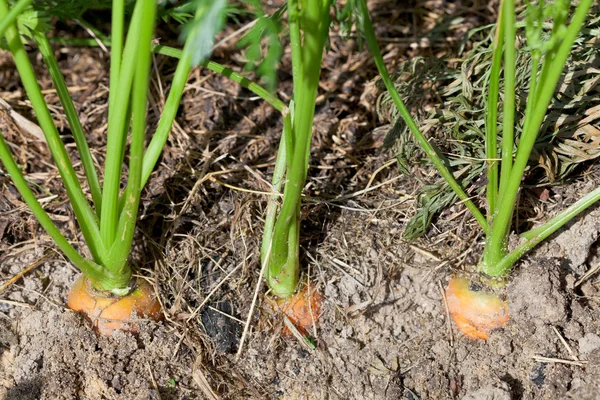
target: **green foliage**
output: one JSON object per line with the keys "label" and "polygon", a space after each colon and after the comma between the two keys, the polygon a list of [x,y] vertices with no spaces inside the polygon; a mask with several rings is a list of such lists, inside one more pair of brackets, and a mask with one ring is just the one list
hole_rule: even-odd
{"label": "green foliage", "polygon": [[[39,0],[34,3],[35,10],[49,17],[57,17],[62,20],[76,20],[81,19],[84,13],[91,10],[110,10],[112,5],[112,0]],[[190,0],[174,3],[168,0],[159,0],[158,8],[158,17],[166,22],[172,20],[179,24],[183,25],[189,23],[194,17],[199,1],[197,0]],[[126,15],[131,15],[136,0],[125,0],[125,7]],[[239,8],[232,4],[227,6],[227,15],[233,15],[240,12]],[[13,1],[8,3],[15,3]]]}
{"label": "green foliage", "polygon": [[[50,28],[50,16],[44,11],[30,6],[17,17],[17,28],[23,42],[26,42],[32,38],[34,32],[47,32]],[[4,37],[0,37],[0,48],[8,51],[8,46]],[[11,3],[11,7],[15,2]]]}
{"label": "green foliage", "polygon": [[312,0],[304,1],[290,0],[288,7],[289,35],[292,58],[293,100],[290,104],[291,112],[287,109],[283,112],[284,120],[284,127],[273,179],[274,188],[278,186],[285,168],[285,182],[283,201],[278,215],[275,211],[277,198],[272,197],[265,223],[261,258],[266,265],[265,277],[272,293],[279,297],[285,298],[291,296],[296,289],[299,279],[299,253],[301,193],[306,181],[314,116],[324,50],[329,36],[331,0]]}
{"label": "green foliage", "polygon": [[197,10],[194,19],[182,27],[181,40],[187,42],[183,52],[187,52],[191,57],[193,65],[198,65],[204,62],[209,57],[212,52],[215,36],[222,28],[225,22],[227,7],[227,0],[198,0],[194,2]]}
{"label": "green foliage", "polygon": [[183,25],[189,22],[194,17],[196,9],[195,8],[195,1],[188,1],[174,7],[168,7],[168,1],[164,8],[159,9],[159,17],[167,23],[171,18],[176,22]]}
{"label": "green foliage", "polygon": [[[468,175],[461,183],[471,195],[481,198],[485,187],[479,182],[485,179],[485,124],[487,89],[492,61],[491,45],[495,25],[471,32],[472,48],[459,62],[460,68],[449,68],[442,59],[415,59],[401,66],[396,73],[396,88],[409,107],[413,109],[420,120],[423,132],[436,132],[430,138],[443,152],[451,164],[460,163],[464,166],[469,166]],[[530,158],[528,185],[560,184],[573,175],[581,163],[600,158],[600,131],[593,126],[600,118],[589,113],[600,101],[590,90],[597,84],[597,75],[592,67],[597,63],[598,51],[594,44],[600,29],[600,9],[596,7],[591,12],[573,47],[563,80],[558,86]],[[528,13],[522,15],[518,40],[528,45],[517,52],[516,88],[529,87],[533,58],[545,55],[559,43],[554,39],[550,40],[552,29],[558,30],[555,19],[548,19],[557,12],[552,4],[530,4]],[[386,92],[378,100],[378,112],[381,118],[395,123],[386,139],[386,144],[394,146],[401,171],[407,173],[429,162],[400,118],[390,96]],[[405,236],[412,238],[424,233],[434,215],[458,201],[448,185],[443,182],[423,187],[418,196],[420,208],[408,224]],[[521,133],[527,93],[517,92],[516,109],[516,145]],[[441,106],[423,113],[424,105],[438,102]],[[558,12],[559,20],[564,13]]]}
{"label": "green foliage", "polygon": [[[164,0],[163,1],[159,10],[158,15],[163,21],[168,22],[172,20],[179,24],[183,25],[190,22],[194,18],[199,2],[198,0],[189,0],[185,1],[180,4],[173,6],[170,1]],[[230,3],[229,1],[225,7],[225,14],[227,18],[233,18],[237,15],[245,13],[245,10],[241,9],[240,4],[234,2]]]}
{"label": "green foliage", "polygon": [[[79,19],[84,12],[91,9],[109,9],[112,1],[108,0],[42,0],[35,2],[35,9],[43,11],[48,15],[57,17],[63,20],[75,19]],[[128,0],[128,5],[133,6],[134,0]]]}
{"label": "green foliage", "polygon": [[17,26],[23,40],[26,38],[31,39],[34,31],[40,32],[44,32],[50,29],[50,18],[47,14],[42,11],[38,11],[33,9],[28,9],[19,16],[17,20]]}
{"label": "green foliage", "polygon": [[[277,66],[283,53],[283,49],[279,35],[281,31],[281,20],[282,16],[287,9],[287,5],[282,6],[272,15],[266,15],[259,0],[245,0],[254,10],[256,22],[246,35],[243,36],[238,43],[238,47],[246,49],[246,53],[247,63],[245,69],[248,71],[255,70],[258,75],[263,78],[265,86],[270,90],[274,92],[277,82]],[[266,40],[266,48],[263,48],[263,40]]]}
{"label": "green foliage", "polygon": [[[346,37],[350,35],[355,24],[361,25],[360,18],[361,20],[361,15],[358,10],[358,0],[346,0],[340,7],[336,7],[336,20],[339,26],[341,35],[344,37]],[[358,36],[359,44],[362,44],[362,36]],[[336,5],[340,5],[341,1],[337,0]]]}
{"label": "green foliage", "polygon": [[[547,3],[543,0],[536,2],[527,1],[527,7],[524,18],[525,24],[525,35],[527,39],[527,44],[531,52],[533,57],[540,57],[552,50],[556,48],[565,35],[567,30],[565,24],[567,18],[569,13],[569,1],[563,0]],[[545,29],[544,26],[552,24],[552,30]]]}
{"label": "green foliage", "polygon": [[[80,19],[86,11],[93,10],[110,10],[112,5],[112,0],[39,0],[35,2],[35,9],[42,10],[48,15],[57,17],[63,20],[69,20]],[[187,23],[193,18],[196,7],[196,1],[185,1],[175,5],[171,1],[165,0],[160,0],[158,6],[158,16],[166,21],[172,19],[181,24]],[[130,15],[135,4],[135,0],[125,0],[125,10],[127,15]]]}
{"label": "green foliage", "polygon": [[[50,17],[67,18],[79,18],[91,7],[103,7],[105,3],[76,1],[43,1],[36,3],[34,8],[24,9],[28,3],[22,0],[13,14],[21,13],[18,20],[10,18],[2,29],[23,85],[45,137],[65,187],[78,224],[92,258],[85,258],[74,249],[49,217],[32,192],[12,156],[10,150],[0,135],[0,158],[25,201],[41,224],[68,258],[92,281],[95,287],[120,295],[128,292],[132,273],[128,260],[134,234],[141,191],[156,162],[173,123],[192,63],[203,63],[212,49],[214,37],[223,26],[227,7],[226,0],[193,2],[197,10],[192,21],[187,26],[186,51],[181,57],[157,128],[147,148],[145,148],[146,116],[154,32],[157,15],[157,3],[153,0],[117,0],[112,3],[111,34],[111,80],[108,113],[107,146],[104,168],[98,175],[75,107],[46,32]],[[73,134],[93,199],[92,205],[85,194],[45,100],[29,56],[20,37],[30,37],[30,42],[36,45],[50,74]],[[0,0],[0,19],[11,17],[7,0]],[[124,159],[127,159],[127,187],[122,188]],[[105,179],[100,188],[99,175]],[[129,13],[132,18],[124,18]]]}

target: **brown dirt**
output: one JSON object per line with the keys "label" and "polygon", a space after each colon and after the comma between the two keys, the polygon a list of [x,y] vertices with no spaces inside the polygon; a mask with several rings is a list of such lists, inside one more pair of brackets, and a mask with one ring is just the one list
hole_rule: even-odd
{"label": "brown dirt", "polygon": [[[268,180],[282,123],[272,110],[223,78],[194,69],[170,142],[144,195],[133,263],[145,266],[137,271],[156,285],[167,316],[165,323],[146,325],[138,336],[98,337],[81,317],[64,308],[65,297],[78,272],[52,251],[48,260],[0,293],[0,398],[15,399],[276,399],[594,399],[600,388],[600,317],[597,313],[600,285],[595,275],[577,287],[574,282],[599,262],[600,211],[595,207],[521,261],[508,287],[512,319],[504,330],[493,333],[488,343],[468,341],[448,326],[441,291],[447,276],[476,262],[484,241],[463,206],[454,206],[442,213],[426,236],[410,244],[402,239],[403,227],[413,214],[418,181],[400,175],[391,155],[380,149],[386,129],[378,129],[374,111],[378,87],[370,82],[376,73],[368,57],[357,50],[357,43],[333,36],[318,104],[306,202],[303,207],[303,271],[319,288],[325,299],[314,352],[278,334],[284,323],[262,308],[263,294],[253,314],[248,338],[240,358],[235,357],[258,278],[258,256],[265,197],[245,190],[268,191],[261,178]],[[486,3],[426,1],[412,7],[372,1],[378,31],[384,39],[386,58],[393,67],[409,57],[445,54],[456,46],[468,28],[482,25],[494,18]],[[31,218],[7,179],[0,175],[0,278],[3,283],[33,261],[40,259],[52,243]],[[76,106],[86,118],[86,128],[99,162],[103,162],[108,57],[100,50],[68,49],[61,61],[69,85],[82,88],[75,95]],[[19,155],[31,182],[39,185],[39,196],[58,195],[46,206],[71,240],[81,244],[66,198],[43,146],[34,146]],[[547,201],[536,204],[539,216],[549,209],[555,213],[598,184],[592,172],[564,188],[551,188]],[[32,115],[5,54],[0,54],[0,96],[26,117]],[[157,57],[157,69],[164,80],[153,85],[151,124],[156,124],[156,106],[165,101],[156,87],[168,90],[174,63],[165,57]],[[239,69],[237,50],[232,45],[216,51],[217,60]],[[290,94],[289,76],[282,73],[281,98]],[[22,147],[28,137],[9,136],[10,141]],[[50,87],[48,78],[38,64],[44,89]],[[47,98],[59,111],[58,100],[51,92]],[[433,179],[428,169],[420,172],[424,181]],[[290,67],[287,54],[282,69]],[[59,125],[62,113],[54,112]]]}
{"label": "brown dirt", "polygon": [[[232,327],[232,322],[216,313],[201,319],[217,355],[204,361],[208,376],[218,382],[224,373],[235,371],[226,398],[241,398],[241,392],[252,398],[321,399],[389,399],[393,398],[450,399],[520,399],[555,398],[594,399],[600,387],[600,335],[596,311],[600,284],[591,280],[574,289],[578,261],[564,256],[570,249],[556,243],[586,243],[600,233],[600,210],[594,209],[522,262],[508,287],[511,320],[504,330],[492,333],[488,343],[471,341],[448,329],[440,288],[448,274],[447,266],[437,270],[440,262],[398,241],[398,233],[379,223],[364,227],[364,214],[344,210],[324,239],[315,249],[312,271],[326,298],[314,350],[309,352],[293,339],[283,339],[266,326],[270,323],[280,327],[281,321],[269,321],[265,312],[239,361],[232,354],[238,343],[222,331],[239,337],[240,330]],[[204,398],[194,380],[196,355],[172,326],[148,325],[137,338],[126,333],[109,338],[97,336],[81,317],[63,308],[64,294],[76,274],[65,262],[57,261],[42,265],[4,298],[34,307],[2,306],[6,318],[1,319],[2,367],[0,377],[5,398],[96,399]],[[5,262],[12,274],[28,262],[39,257],[40,253]],[[580,249],[589,254],[597,254],[596,242]],[[209,330],[206,322],[211,318],[221,331]],[[224,299],[211,303],[219,308]],[[582,264],[588,268],[593,256]],[[547,357],[551,360],[539,361],[537,356]],[[243,318],[246,310],[234,314]]]}
{"label": "brown dirt", "polygon": [[[149,323],[142,326],[138,335],[119,332],[110,338],[97,335],[83,317],[65,308],[66,295],[77,273],[65,261],[45,262],[8,293],[3,293],[3,298],[14,303],[0,302],[2,312],[0,322],[0,398],[5,399],[126,399],[175,399],[187,393],[193,393],[190,370],[195,360],[192,354],[180,345],[178,335],[167,327]],[[3,273],[17,273],[31,261],[42,255],[34,251],[19,257],[3,258]]]}
{"label": "brown dirt", "polygon": [[[273,346],[268,337],[253,341],[242,363],[246,370],[270,388],[270,394],[285,393],[285,398],[336,399],[390,399],[394,398],[425,399],[528,399],[549,398],[595,399],[600,385],[600,338],[598,334],[598,314],[593,310],[598,301],[574,288],[576,261],[563,256],[570,250],[550,241],[521,263],[508,287],[511,320],[505,329],[493,333],[488,342],[468,340],[448,328],[440,289],[448,273],[446,269],[434,270],[439,261],[424,258],[392,238],[392,246],[384,244],[389,238],[389,230],[371,227],[366,231],[351,230],[363,218],[348,216],[344,220],[354,220],[350,225],[341,223],[321,245],[317,264],[322,270],[326,301],[318,335],[318,349],[311,354],[287,341]],[[600,225],[590,222],[599,220],[600,212],[596,209],[558,236],[569,243],[583,243],[600,232]],[[336,266],[334,257],[341,258],[346,267]],[[581,250],[589,254],[595,252],[595,245]],[[591,291],[597,291],[598,283],[588,283]],[[538,356],[551,358],[540,362]],[[565,340],[569,349],[562,343],[560,336]],[[562,364],[575,361],[574,365]]]}

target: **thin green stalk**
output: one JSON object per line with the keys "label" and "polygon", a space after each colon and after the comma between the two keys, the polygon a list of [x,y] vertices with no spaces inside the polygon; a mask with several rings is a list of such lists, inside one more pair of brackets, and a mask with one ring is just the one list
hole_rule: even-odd
{"label": "thin green stalk", "polygon": [[[540,74],[536,79],[531,81],[530,88],[530,92],[528,95],[528,106],[535,110],[535,105],[539,101],[543,88],[536,84],[547,82],[549,75],[554,67],[554,61],[559,48],[555,46],[548,50],[544,56]],[[566,15],[570,6],[568,3],[564,3],[556,2],[555,5],[561,4],[567,8],[562,8],[562,12],[554,20],[551,36],[556,36],[560,28],[566,21]],[[527,131],[530,127],[532,118],[535,114],[531,111],[530,113],[526,113],[523,125],[523,132]],[[541,58],[541,53],[538,49],[533,52],[534,61],[536,57],[536,53],[538,65]],[[544,2],[540,2],[540,7],[544,7]],[[536,39],[541,41],[541,32],[540,37]]]}
{"label": "thin green stalk", "polygon": [[[303,75],[302,68],[303,68],[302,57],[302,42],[300,30],[300,16],[298,0],[289,0],[288,9],[288,19],[290,40],[290,44],[292,55],[292,70],[293,82],[300,82]],[[299,99],[295,98],[295,100],[297,103]],[[293,90],[298,90],[295,86]],[[296,94],[294,93],[294,98]]]}
{"label": "thin green stalk", "polygon": [[294,154],[294,139],[293,134],[294,132],[292,127],[293,121],[293,112],[295,104],[293,100],[290,103],[290,108],[285,111],[282,115],[284,119],[284,128],[282,134],[282,139],[284,140],[286,152],[285,157],[286,161],[285,166],[288,171],[291,167],[291,160],[293,160]]}
{"label": "thin green stalk", "polygon": [[229,68],[212,61],[208,61],[200,64],[210,70],[226,77],[248,89],[268,103],[281,113],[286,106],[285,103],[258,84],[235,72]]}
{"label": "thin green stalk", "polygon": [[179,107],[180,101],[190,72],[192,67],[191,52],[184,51],[179,60],[165,105],[162,111],[159,123],[150,143],[149,144],[143,159],[142,180],[142,188],[149,178],[159,157],[166,143],[170,131]]}
{"label": "thin green stalk", "polygon": [[[280,112],[286,107],[285,103],[261,86],[227,67],[213,61],[205,61],[199,65],[228,78],[248,89],[268,103]],[[155,53],[164,55],[175,58],[181,58],[184,50],[177,49],[172,47],[160,45],[154,45],[152,49]]]}
{"label": "thin green stalk", "polygon": [[[227,67],[213,61],[204,61],[200,65],[214,72],[224,76],[230,79],[251,91],[276,109],[281,112],[286,107],[285,103],[261,86]],[[50,38],[51,42],[63,45],[72,46],[77,46],[96,47],[100,45],[96,39],[80,39]],[[183,54],[182,50],[168,46],[160,45],[153,45],[152,50],[154,53],[180,59]],[[102,42],[105,46],[110,47],[110,42]]]}
{"label": "thin green stalk", "polygon": [[[506,240],[510,227],[513,210],[521,182],[529,157],[553,94],[572,46],[583,23],[593,0],[582,0],[579,4],[566,31],[565,35],[552,60],[544,59],[544,64],[551,62],[550,66],[541,69],[548,71],[543,80],[541,76],[538,86],[538,94],[536,103],[532,113],[525,118],[530,121],[525,124],[518,147],[514,165],[504,191],[500,190],[499,199],[500,208],[494,220],[492,232],[487,241],[485,252],[487,256],[484,260],[499,260],[503,258],[498,255],[506,253]],[[478,268],[481,272],[494,277],[505,275],[511,266],[505,263],[490,263],[482,262]]]}
{"label": "thin green stalk", "polygon": [[[84,195],[66,150],[50,114],[37,80],[32,66],[19,36],[16,26],[14,24],[6,30],[5,36],[26,92],[31,103],[40,126],[44,133],[52,155],[64,184],[78,222],[90,251],[95,261],[101,264],[106,254],[97,222],[96,215]],[[9,11],[5,0],[0,0],[0,18],[4,18]]]}
{"label": "thin green stalk", "polygon": [[[152,172],[159,157],[160,153],[166,142],[191,68],[191,62],[184,51],[166,46],[153,46],[153,50],[157,53],[180,59],[168,97],[157,129],[148,147],[144,156],[144,165],[142,175],[142,186],[144,186]],[[282,112],[285,107],[283,102],[256,83],[224,66],[212,61],[204,61],[201,65],[212,71],[222,75],[230,79],[248,89],[266,101],[279,111]]]}
{"label": "thin green stalk", "polygon": [[447,183],[463,202],[476,219],[486,234],[489,230],[489,226],[487,221],[481,212],[470,199],[448,169],[437,150],[433,146],[423,135],[404,104],[390,78],[381,54],[371,22],[365,0],[359,0],[359,6],[363,19],[363,29],[367,44],[372,54],[380,75],[401,116],[413,134],[423,150]]}
{"label": "thin green stalk", "polygon": [[[134,73],[136,68],[137,50],[140,41],[139,30],[144,20],[144,16],[141,12],[142,2],[137,2],[133,14],[126,41],[122,66],[119,72],[119,85],[116,94],[113,108],[109,105],[107,152],[111,156],[106,158],[104,173],[104,179],[101,218],[101,234],[106,245],[110,247],[114,243],[118,226],[119,214],[118,203],[120,188],[125,140],[123,136],[126,135],[129,124],[128,115],[129,104]],[[117,56],[115,51],[111,51],[111,56]]]}
{"label": "thin green stalk", "polygon": [[87,276],[94,281],[109,289],[116,285],[119,286],[119,277],[110,274],[100,265],[81,256],[70,244],[54,224],[29,187],[21,171],[13,158],[8,146],[0,131],[0,158],[5,168],[23,199],[42,226],[69,260]]}
{"label": "thin green stalk", "polygon": [[[540,56],[532,53],[532,67],[530,75],[530,84],[525,113],[526,116],[531,115],[536,105],[536,96],[537,86],[539,79],[538,75],[540,62]],[[529,122],[525,120],[524,126],[524,130],[528,128]]]}
{"label": "thin green stalk", "polygon": [[[159,124],[146,150],[144,157],[144,161],[142,175],[142,188],[146,183],[154,168],[162,150],[168,138],[169,133],[178,108],[191,66],[191,61],[184,59],[184,51],[165,46],[153,46],[153,51],[157,53],[180,59]],[[279,111],[282,112],[286,107],[282,101],[262,87],[245,77],[222,65],[212,61],[204,61],[201,65],[214,72],[224,76],[230,79],[253,92]]]}
{"label": "thin green stalk", "polygon": [[[142,188],[146,184],[154,168],[162,150],[167,140],[189,73],[185,73],[185,64],[180,61],[181,68],[177,68],[158,127],[147,147],[144,157],[142,176]],[[222,65],[212,61],[205,61],[199,65],[228,78],[248,89],[263,99],[281,113],[286,107],[282,101],[262,87],[245,77]],[[152,45],[153,52],[182,60],[183,54],[182,50],[166,46],[158,45]],[[124,203],[124,197],[119,198],[119,209],[122,210]],[[95,41],[84,45],[96,46],[99,44]]]}
{"label": "thin green stalk", "polygon": [[19,0],[10,10],[0,21],[0,37],[4,36],[7,29],[16,21],[19,16],[34,0]]}
{"label": "thin green stalk", "polygon": [[[503,0],[500,6],[500,14],[498,18],[498,26],[504,33],[504,46],[500,37],[495,37],[498,52],[499,60],[504,54],[504,99],[503,106],[501,164],[499,186],[494,203],[497,199],[498,193],[503,193],[510,177],[513,161],[515,110],[515,90],[516,56],[515,50],[516,42],[515,17],[515,7],[514,0]],[[493,251],[485,251],[481,265],[496,265],[506,254],[506,246],[502,245]],[[492,209],[493,214],[488,216],[492,232],[495,226],[496,207],[502,207],[502,203],[496,203]],[[487,114],[488,123],[498,127],[497,113]],[[486,146],[497,146],[496,140],[492,143],[486,142]],[[499,70],[492,72],[498,74],[494,79],[499,82]],[[490,234],[488,233],[486,243],[490,240]],[[496,91],[496,104],[497,108],[498,93]]]}
{"label": "thin green stalk", "polygon": [[[94,38],[70,38],[54,37],[49,38],[51,43],[66,46],[71,46],[94,47],[98,47],[99,45],[98,40]],[[102,41],[102,44],[108,47],[110,43]]]}
{"label": "thin green stalk", "polygon": [[118,92],[120,87],[120,72],[123,49],[125,14],[125,0],[115,0],[112,2],[111,37],[110,75],[109,90],[109,115],[111,114],[111,110],[114,108]]}
{"label": "thin green stalk", "polygon": [[[329,12],[330,1],[326,0],[322,2],[316,1],[303,3],[302,14],[302,25],[311,28],[304,30],[303,44],[291,43],[292,48],[301,48],[300,60],[295,59],[291,62],[302,62],[301,73],[295,76],[299,81],[294,80],[294,111],[292,127],[293,141],[293,159],[287,161],[289,167],[286,173],[287,182],[285,186],[283,203],[274,228],[270,258],[266,274],[267,281],[274,294],[280,297],[289,297],[294,291],[298,282],[299,266],[298,254],[299,250],[299,205],[306,174],[306,156],[310,142],[323,52],[329,28]],[[289,3],[288,12],[292,15],[297,4]],[[290,39],[298,41],[301,37],[290,37]]]}
{"label": "thin green stalk", "polygon": [[[296,210],[294,216],[291,220],[287,231],[288,239],[287,260],[283,267],[275,274],[275,270],[269,271],[268,279],[270,283],[270,287],[274,294],[280,297],[288,297],[293,294],[299,281],[300,271],[300,265],[299,261],[300,255],[300,210],[301,202],[297,201]],[[277,285],[273,285],[276,281]]]}
{"label": "thin green stalk", "polygon": [[[568,11],[570,7],[569,2],[555,2],[555,6],[562,5],[561,11],[556,13],[557,14],[554,20],[551,35],[552,36],[556,37],[566,22]],[[553,67],[555,58],[559,49],[558,47],[553,47],[544,55],[544,63],[540,75],[539,82],[545,82]],[[535,98],[536,102],[540,97],[542,93],[542,87],[537,89]]]}
{"label": "thin green stalk", "polygon": [[91,153],[80,121],[72,99],[69,93],[67,86],[47,37],[42,33],[35,31],[33,37],[47,66],[56,89],[67,119],[75,140],[78,151],[91,192],[97,214],[101,209],[101,189],[97,173]]}
{"label": "thin green stalk", "polygon": [[515,85],[516,63],[516,50],[515,5],[513,0],[503,0],[504,8],[503,21],[505,26],[504,67],[504,88],[502,144],[501,157],[500,186],[499,193],[503,192],[511,173],[513,161],[514,133],[515,125]]}
{"label": "thin green stalk", "polygon": [[287,140],[287,136],[291,135],[291,120],[290,113],[286,108],[283,113],[284,121],[284,128],[280,141],[273,173],[272,184],[272,191],[274,194],[270,196],[267,205],[263,237],[261,248],[261,264],[265,264],[269,249],[272,244],[273,229],[276,219],[278,206],[280,197],[279,194],[283,185],[284,177],[286,171],[288,148],[286,144]]}
{"label": "thin green stalk", "polygon": [[[131,97],[127,106],[127,112],[125,118],[126,123],[123,128],[123,132],[121,136],[122,140],[121,147],[120,145],[121,153],[119,156],[121,161],[120,165],[123,165],[125,158],[126,147],[129,134],[130,124],[132,115]],[[117,214],[120,214],[123,208],[124,204],[124,198],[125,192],[123,189],[122,193],[118,199],[118,207]]]}
{"label": "thin green stalk", "polygon": [[499,186],[498,181],[498,152],[497,145],[498,141],[497,137],[498,123],[497,119],[498,111],[499,89],[500,74],[502,63],[502,54],[504,42],[504,36],[503,9],[503,0],[500,5],[500,8],[498,20],[501,22],[497,24],[493,43],[492,64],[490,72],[489,90],[488,95],[486,113],[486,136],[485,141],[487,165],[487,176],[488,182],[486,186],[486,194],[488,206],[488,224],[490,224],[496,212],[498,191]]}
{"label": "thin green stalk", "polygon": [[558,215],[542,225],[522,235],[527,241],[518,246],[506,256],[498,263],[498,268],[502,270],[508,271],[522,256],[574,218],[576,216],[600,199],[600,187],[594,190],[563,211]]}
{"label": "thin green stalk", "polygon": [[145,16],[137,31],[139,38],[136,54],[137,62],[133,86],[132,103],[132,112],[133,116],[132,127],[132,138],[130,148],[128,185],[125,197],[125,204],[120,217],[117,233],[118,240],[116,240],[111,248],[109,257],[113,262],[111,267],[115,273],[121,273],[128,268],[127,261],[132,243],[140,197],[142,187],[141,183],[146,123],[147,100],[150,78],[151,54],[151,42],[153,34],[156,9],[156,2],[152,0],[142,0],[141,14]]}

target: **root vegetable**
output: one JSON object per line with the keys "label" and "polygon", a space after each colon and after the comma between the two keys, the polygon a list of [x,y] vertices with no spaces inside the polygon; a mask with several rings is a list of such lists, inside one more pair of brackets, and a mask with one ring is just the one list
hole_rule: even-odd
{"label": "root vegetable", "polygon": [[[307,286],[290,297],[281,299],[271,300],[271,305],[273,309],[282,313],[287,316],[292,324],[294,324],[302,334],[307,334],[309,329],[316,323],[321,313],[323,298],[321,294],[312,286]],[[281,332],[285,336],[293,336],[287,327]]]}
{"label": "root vegetable", "polygon": [[480,339],[487,340],[491,331],[502,327],[508,322],[509,318],[508,303],[504,300],[502,300],[498,294],[489,292],[478,286],[470,286],[470,282],[468,278],[459,276],[454,278],[449,282],[446,292],[446,297],[450,313],[457,328],[466,336],[472,339]]}
{"label": "root vegetable", "polygon": [[162,316],[160,303],[155,296],[151,286],[143,280],[138,280],[134,289],[126,295],[120,297],[94,289],[90,281],[82,275],[74,284],[68,297],[68,306],[71,310],[84,313],[92,323],[95,330],[101,334],[110,335],[117,330],[136,332],[138,328],[138,323],[144,318],[156,320],[160,320]]}

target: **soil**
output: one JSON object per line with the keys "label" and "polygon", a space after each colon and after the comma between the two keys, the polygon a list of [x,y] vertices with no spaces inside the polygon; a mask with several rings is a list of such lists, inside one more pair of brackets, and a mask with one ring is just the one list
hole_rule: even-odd
{"label": "soil", "polygon": [[[557,236],[556,240],[542,246],[521,263],[508,287],[511,320],[505,328],[493,333],[488,341],[472,341],[449,329],[445,314],[441,289],[448,271],[435,270],[436,261],[424,259],[414,253],[407,264],[401,262],[411,250],[404,246],[385,246],[388,231],[370,227],[366,232],[352,232],[346,224],[336,229],[327,242],[340,249],[348,269],[340,273],[328,254],[318,263],[326,270],[324,286],[326,301],[318,336],[318,349],[310,354],[289,342],[276,347],[269,347],[266,339],[262,347],[252,344],[245,361],[258,379],[271,379],[272,393],[285,393],[285,398],[350,399],[451,399],[455,398],[474,399],[596,399],[599,388],[600,336],[598,336],[597,283],[590,283],[585,295],[574,287],[578,259],[572,260],[563,255],[571,250],[556,244],[559,240],[578,245],[588,242],[588,246],[579,248],[589,254],[596,252],[587,239],[598,235],[600,210],[595,210]],[[269,348],[275,359],[265,353],[264,348]],[[549,358],[539,362],[539,356]]]}
{"label": "soil", "polygon": [[[137,335],[119,332],[112,337],[105,337],[97,334],[86,319],[64,307],[67,291],[78,273],[63,261],[46,263],[39,267],[14,290],[2,297],[12,303],[1,302],[2,316],[0,323],[0,343],[2,350],[0,373],[0,398],[7,399],[98,399],[117,398],[138,399],[179,398],[180,394],[187,394],[186,386],[190,386],[191,380],[188,370],[195,360],[190,352],[178,345],[179,339],[171,330],[164,326],[144,324]],[[29,262],[43,255],[31,250],[26,256],[3,258],[4,272],[13,274],[18,272]]]}
{"label": "soil", "polygon": [[[197,68],[192,72],[179,117],[164,154],[144,194],[135,249],[131,258],[137,273],[153,283],[166,312],[162,323],[146,322],[138,334],[120,333],[110,337],[97,336],[85,319],[64,307],[68,289],[79,273],[54,250],[48,236],[37,225],[6,178],[0,175],[0,283],[5,283],[35,261],[43,261],[0,292],[0,399],[507,399],[597,399],[600,392],[600,282],[597,275],[578,283],[584,273],[600,263],[600,207],[591,208],[524,258],[517,266],[507,287],[511,319],[504,329],[493,332],[488,342],[466,340],[447,320],[442,292],[448,277],[476,264],[484,239],[463,205],[454,205],[437,217],[425,236],[410,242],[403,239],[403,229],[415,210],[418,187],[435,179],[434,172],[420,165],[415,177],[402,175],[388,150],[381,147],[388,129],[375,118],[375,100],[381,89],[372,81],[377,72],[367,56],[355,43],[333,35],[323,74],[302,220],[302,272],[325,296],[318,327],[312,331],[315,349],[280,333],[284,321],[264,307],[265,287],[259,288],[257,307],[252,308],[253,294],[259,282],[259,252],[266,193],[282,122],[274,111],[225,79]],[[446,54],[458,45],[468,30],[494,20],[487,4],[427,1],[404,8],[373,1],[373,14],[380,37],[400,38],[386,42],[385,53],[391,67],[410,57]],[[60,62],[70,86],[79,88],[74,95],[99,163],[103,163],[108,56],[99,49],[62,48]],[[64,193],[43,143],[4,124],[7,139],[22,151],[19,159],[40,197],[55,195],[45,207],[70,240],[85,253]],[[548,188],[547,199],[536,199],[537,215],[555,214],[598,185],[598,168],[591,166],[565,186]],[[0,53],[0,96],[21,114],[33,119],[7,54]],[[157,123],[156,105],[164,103],[159,86],[167,91],[173,69],[172,59],[156,56],[156,67],[162,79],[153,86],[150,126]],[[216,50],[215,59],[240,70],[239,52],[231,45]],[[289,98],[291,76],[281,73],[280,97]],[[48,93],[58,125],[64,120],[56,95]],[[52,87],[44,69],[36,62],[43,89]],[[290,70],[288,53],[282,61],[282,71]],[[247,315],[251,315],[246,339],[242,341]],[[80,32],[75,26],[65,25],[65,33]]]}
{"label": "soil", "polygon": [[[326,298],[316,337],[317,349],[308,351],[295,340],[278,336],[282,321],[257,322],[240,360],[231,353],[237,349],[242,326],[217,313],[203,315],[204,330],[217,354],[203,366],[198,354],[170,324],[148,323],[137,336],[123,333],[110,337],[99,337],[82,317],[64,308],[65,294],[77,273],[63,261],[45,263],[3,298],[20,304],[1,304],[4,316],[1,320],[2,368],[0,372],[0,399],[153,399],[208,398],[197,384],[199,370],[217,376],[231,370],[234,378],[223,398],[349,399],[539,399],[595,399],[600,388],[600,334],[597,309],[600,284],[591,280],[575,288],[576,270],[596,259],[597,244],[587,239],[600,234],[600,209],[593,210],[524,259],[508,286],[511,319],[506,328],[492,333],[488,342],[468,340],[447,326],[441,289],[449,271],[430,255],[399,243],[387,224],[363,225],[364,215],[345,210],[330,228],[326,237],[316,249],[313,274]],[[4,260],[5,272],[12,275],[42,254],[31,251],[28,255]],[[557,243],[572,243],[591,256],[588,260],[567,257],[573,250]],[[235,314],[243,318],[247,305]],[[206,323],[212,318],[214,329]]]}

